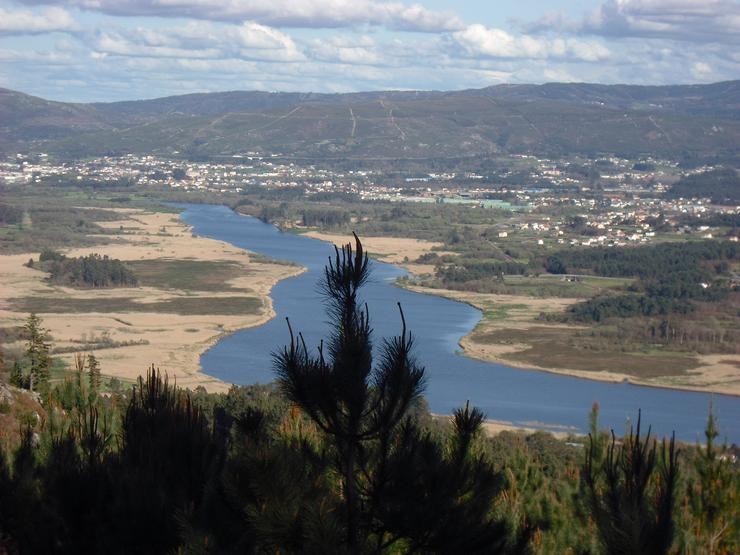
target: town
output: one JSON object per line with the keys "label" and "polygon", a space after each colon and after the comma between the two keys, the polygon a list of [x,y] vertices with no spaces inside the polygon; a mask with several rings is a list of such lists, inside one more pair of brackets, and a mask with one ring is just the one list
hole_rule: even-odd
{"label": "town", "polygon": [[343,195],[356,201],[451,204],[492,211],[498,241],[505,241],[513,238],[540,246],[572,245],[589,246],[620,246],[650,242],[668,236],[680,236],[684,239],[708,239],[722,237],[738,242],[737,226],[720,225],[740,213],[740,206],[713,203],[711,198],[696,196],[688,198],[666,195],[672,184],[683,177],[714,171],[711,165],[682,170],[676,162],[652,158],[633,160],[612,157],[594,160],[578,158],[551,159],[525,155],[511,155],[494,161],[488,170],[428,172],[375,169],[347,170],[318,165],[301,165],[287,161],[283,155],[248,152],[221,160],[202,162],[139,155],[111,156],[72,161],[56,161],[46,154],[10,156],[0,163],[0,182],[9,185],[73,185],[94,190],[152,189],[218,195],[245,195],[252,191],[294,190],[309,200],[319,200],[330,195]]}

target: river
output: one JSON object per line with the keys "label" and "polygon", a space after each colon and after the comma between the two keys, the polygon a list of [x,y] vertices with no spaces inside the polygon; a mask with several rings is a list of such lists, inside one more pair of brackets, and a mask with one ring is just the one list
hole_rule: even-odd
{"label": "river", "polygon": [[[600,424],[621,434],[629,421],[634,422],[641,408],[644,425],[649,425],[661,437],[675,431],[677,438],[687,441],[702,440],[710,399],[719,422],[721,438],[740,444],[740,398],[728,396],[587,380],[532,370],[525,370],[474,360],[461,355],[457,341],[474,328],[481,316],[479,311],[466,304],[434,296],[415,293],[394,286],[395,279],[405,273],[404,269],[374,261],[372,279],[363,292],[368,305],[376,344],[400,331],[400,319],[396,302],[402,303],[408,326],[415,339],[415,354],[426,369],[426,398],[433,413],[448,414],[468,400],[483,410],[490,419],[510,421],[518,425],[561,431],[585,431],[592,403],[600,403]],[[221,340],[200,358],[204,372],[227,382],[238,384],[268,383],[274,379],[271,353],[285,344],[289,338],[285,317],[289,317],[294,330],[303,332],[309,345],[316,345],[330,330],[317,287],[322,270],[333,250],[332,246],[322,241],[283,232],[254,218],[238,215],[226,207],[209,205],[184,205],[181,217],[197,235],[214,238],[276,259],[290,261],[307,268],[303,274],[278,283],[272,291],[273,305],[278,317],[259,327],[242,330]]]}

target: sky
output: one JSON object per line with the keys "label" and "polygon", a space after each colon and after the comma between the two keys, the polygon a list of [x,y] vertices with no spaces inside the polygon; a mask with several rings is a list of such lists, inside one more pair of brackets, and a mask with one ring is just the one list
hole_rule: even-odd
{"label": "sky", "polygon": [[393,0],[66,0],[0,0],[0,86],[55,100],[82,102],[142,99],[195,92],[238,90],[341,92],[376,90],[453,90],[511,83],[579,82],[657,85],[703,83],[740,79],[740,0]]}

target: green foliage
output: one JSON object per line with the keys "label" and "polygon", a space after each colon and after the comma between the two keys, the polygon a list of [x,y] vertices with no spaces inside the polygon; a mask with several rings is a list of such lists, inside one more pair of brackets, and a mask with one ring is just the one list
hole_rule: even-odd
{"label": "green foliage", "polygon": [[370,324],[367,307],[362,305],[358,292],[369,277],[368,258],[355,235],[355,251],[350,244],[336,250],[335,259],[326,267],[322,287],[329,313],[335,327],[326,347],[321,343],[315,356],[310,354],[300,334],[296,337],[290,327],[291,343],[274,356],[281,387],[287,398],[300,407],[322,432],[336,472],[341,478],[341,502],[342,548],[352,553],[381,550],[400,546],[409,551],[456,552],[504,552],[519,545],[527,535],[523,532],[513,547],[508,545],[509,535],[505,525],[490,515],[491,505],[499,484],[498,478],[485,459],[474,453],[473,444],[480,430],[483,414],[467,406],[454,414],[454,429],[448,450],[406,418],[411,405],[421,394],[424,370],[416,362],[411,353],[413,343],[401,311],[402,330],[399,336],[384,341],[379,363],[372,366]]}
{"label": "green foliage", "polygon": [[650,246],[622,249],[598,248],[560,251],[548,257],[544,264],[546,270],[552,273],[591,273],[602,276],[615,277],[636,277],[640,280],[630,288],[634,291],[624,294],[599,296],[574,306],[568,311],[575,320],[599,322],[611,317],[662,316],[673,314],[687,314],[695,309],[693,301],[718,302],[727,298],[729,291],[720,276],[727,273],[728,264],[738,259],[737,245],[731,242],[703,241],[692,243],[667,243]]}
{"label": "green foliage", "polygon": [[591,503],[591,513],[606,553],[616,555],[625,555],[634,553],[655,554],[667,554],[673,545],[676,524],[675,507],[678,483],[678,462],[674,439],[667,446],[664,440],[659,457],[655,440],[651,440],[649,430],[644,440],[641,436],[641,420],[639,416],[636,428],[631,427],[628,435],[619,446],[614,435],[605,455],[599,451],[602,443],[595,438],[590,437],[589,448],[583,470],[583,478]]}
{"label": "green foliage", "polygon": [[14,205],[28,207],[25,213],[26,224],[12,228],[7,228],[11,233],[0,235],[0,253],[16,253],[39,252],[53,245],[57,247],[90,246],[103,241],[98,237],[94,237],[90,234],[104,234],[109,232],[93,222],[98,221],[108,221],[120,218],[115,212],[93,208],[82,209],[74,203],[80,203],[80,197],[73,200],[62,198],[52,191],[35,189],[32,197],[21,197],[18,191],[11,192],[4,190],[0,191],[0,198],[12,199]]}
{"label": "green foliage", "polygon": [[30,385],[29,380],[24,376],[20,361],[16,360],[13,364],[10,374],[9,379],[9,383],[14,386],[20,388],[29,389]]}
{"label": "green foliage", "polygon": [[618,249],[602,247],[558,251],[547,258],[544,263],[544,269],[551,273],[590,273],[595,275],[611,277],[638,277],[642,279],[653,279],[662,277],[669,273],[689,269],[693,271],[703,272],[702,264],[711,261],[736,260],[738,256],[738,244],[726,241],[700,241],[698,242],[664,243],[653,245]]}
{"label": "green foliage", "polygon": [[737,553],[740,548],[740,515],[737,510],[740,499],[740,478],[732,460],[732,455],[726,445],[718,446],[714,443],[720,433],[711,406],[705,432],[706,442],[699,452],[693,467],[694,473],[686,482],[686,500],[684,519],[684,532],[681,536],[681,550],[686,553],[726,554]]}
{"label": "green foliage", "polygon": [[528,271],[527,265],[514,262],[497,262],[466,260],[462,260],[447,266],[439,266],[436,272],[437,277],[448,284],[454,282],[467,282],[476,280],[496,278],[505,274],[512,275],[525,275]]}
{"label": "green foliage", "polygon": [[2,203],[0,206],[0,225],[5,226],[22,224],[23,216],[23,211],[15,206]]}
{"label": "green foliage", "polygon": [[87,370],[89,391],[92,398],[96,398],[100,391],[101,383],[101,374],[100,365],[96,357],[91,353],[87,355]]}
{"label": "green foliage", "polygon": [[731,168],[722,168],[686,176],[673,185],[665,195],[670,198],[686,198],[709,197],[713,203],[718,204],[737,205],[740,201],[740,178],[737,171]]}
{"label": "green foliage", "polygon": [[[140,378],[132,393],[131,399],[123,418],[119,462],[121,469],[113,510],[122,514],[122,523],[132,536],[129,541],[130,551],[164,552],[174,549],[178,543],[180,525],[178,518],[186,518],[193,505],[201,505],[208,484],[217,477],[223,446],[214,435],[205,414],[192,404],[191,397],[169,385],[153,367],[144,378]],[[139,496],[134,492],[148,492]]]}
{"label": "green foliage", "polygon": [[45,251],[41,254],[46,256],[40,259],[40,267],[50,272],[50,278],[52,282],[71,286],[100,288],[109,287],[129,287],[138,285],[138,281],[132,270],[119,260],[110,258],[106,255],[92,254],[76,258],[68,258],[51,251]]}
{"label": "green foliage", "polygon": [[41,251],[39,258],[39,262],[62,262],[66,257],[61,253],[52,249],[46,248]]}
{"label": "green foliage", "polygon": [[31,313],[28,318],[24,327],[27,339],[26,345],[25,356],[29,366],[29,389],[36,391],[44,395],[49,392],[49,382],[51,365],[50,346],[46,341],[47,330],[42,327],[42,321],[35,313]]}
{"label": "green foliage", "polygon": [[332,228],[348,224],[350,223],[350,216],[348,212],[344,210],[333,208],[305,208],[302,213],[302,225],[310,227]]}
{"label": "green foliage", "polygon": [[[44,401],[45,416],[27,421],[20,444],[7,459],[0,453],[0,546],[11,553],[455,553],[667,553],[737,553],[738,470],[727,449],[715,447],[717,428],[710,412],[706,449],[682,449],[641,436],[640,425],[621,441],[598,430],[598,406],[593,406],[585,464],[580,437],[562,441],[542,432],[527,436],[506,431],[491,439],[481,434],[483,413],[466,405],[447,422],[433,420],[421,396],[424,370],[412,355],[413,342],[401,314],[401,334],[383,342],[378,361],[372,364],[369,314],[358,293],[368,278],[368,261],[358,239],[355,250],[346,245],[326,269],[322,286],[335,329],[315,355],[309,352],[300,333],[275,355],[279,383],[232,388],[224,395],[179,390],[153,368],[128,391],[111,378],[111,394],[96,395],[101,387],[94,355],[76,357],[76,372],[54,387]],[[23,333],[44,341],[40,319],[32,315]],[[673,505],[683,497],[683,511],[677,514]],[[15,379],[25,379],[19,363]],[[683,480],[677,481],[680,455]]]}

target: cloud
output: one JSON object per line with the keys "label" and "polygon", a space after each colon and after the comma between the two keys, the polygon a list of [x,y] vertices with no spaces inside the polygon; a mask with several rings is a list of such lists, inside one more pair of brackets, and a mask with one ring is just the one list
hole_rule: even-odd
{"label": "cloud", "polygon": [[35,12],[27,10],[11,10],[0,7],[0,35],[38,34],[59,31],[67,32],[76,30],[76,25],[72,17],[66,10],[56,7],[51,7]]}
{"label": "cloud", "polygon": [[[70,0],[65,4],[85,10],[101,12],[111,15],[130,16],[184,17],[194,19],[231,22],[249,20],[275,27],[336,28],[362,25],[381,26],[396,30],[424,32],[440,32],[458,30],[464,26],[460,18],[452,14],[430,10],[418,4],[408,5],[398,1],[366,0]],[[52,0],[20,0],[28,4],[50,4]]]}
{"label": "cloud", "polygon": [[232,25],[191,22],[179,27],[160,28],[156,30],[139,27],[131,29],[100,31],[94,34],[90,40],[90,46],[97,57],[109,55],[129,57],[160,58],[204,59],[214,60],[230,58],[287,62],[302,61],[305,57],[291,37],[276,29],[252,22],[245,22],[240,25]]}
{"label": "cloud", "polygon": [[524,59],[573,59],[589,62],[593,62],[607,59],[610,55],[609,49],[597,42],[566,38],[539,38],[528,35],[513,35],[501,29],[489,28],[479,24],[474,24],[469,26],[464,30],[456,32],[451,35],[453,40],[468,56],[477,57]]}
{"label": "cloud", "polygon": [[388,62],[385,57],[376,47],[375,41],[366,34],[358,37],[338,36],[315,40],[311,42],[310,52],[313,59],[329,62],[362,65],[384,65]]}
{"label": "cloud", "polygon": [[617,38],[626,37],[661,38],[686,41],[740,43],[740,4],[733,0],[607,0],[596,9],[579,21],[570,20],[561,13],[550,13],[532,24],[524,26],[526,31],[531,32],[565,31],[574,33],[598,35]]}

